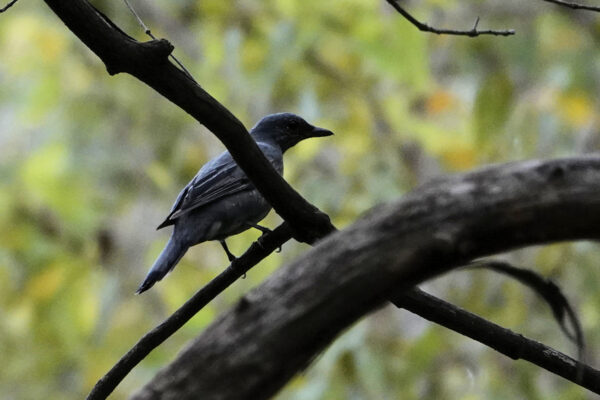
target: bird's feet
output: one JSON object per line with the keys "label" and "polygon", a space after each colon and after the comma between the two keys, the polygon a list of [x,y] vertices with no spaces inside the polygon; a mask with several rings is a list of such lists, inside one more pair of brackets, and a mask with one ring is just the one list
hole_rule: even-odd
{"label": "bird's feet", "polygon": [[251,227],[261,231],[263,235],[267,233],[273,232],[272,231],[272,230],[266,227],[256,224],[251,223],[247,223],[247,225]]}
{"label": "bird's feet", "polygon": [[[266,249],[266,247],[264,243],[263,243],[265,239],[264,237],[266,234],[267,233],[263,233],[256,241],[259,246],[263,249]],[[282,249],[280,245],[275,251],[278,253],[280,253]]]}
{"label": "bird's feet", "polygon": [[[257,243],[261,248],[265,249],[266,246],[263,243],[265,235],[272,232],[272,230],[266,227],[257,224],[253,224],[249,223],[249,226],[259,230],[262,232],[261,236],[257,239]],[[281,252],[281,246],[279,246],[276,250],[277,253]]]}
{"label": "bird's feet", "polygon": [[228,248],[227,244],[226,244],[225,240],[221,240],[219,241],[223,248],[226,253],[227,256],[230,263],[233,263],[237,258]]}
{"label": "bird's feet", "polygon": [[[227,255],[229,261],[231,266],[231,268],[236,269],[236,265],[235,261],[239,260],[236,256],[231,253],[225,241],[226,240],[220,240],[220,242]],[[241,277],[242,279],[246,279],[246,275],[245,271]]]}

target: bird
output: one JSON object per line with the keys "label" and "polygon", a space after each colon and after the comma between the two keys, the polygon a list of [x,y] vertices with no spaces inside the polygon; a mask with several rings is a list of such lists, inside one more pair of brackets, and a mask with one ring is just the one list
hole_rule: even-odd
{"label": "bird", "polygon": [[[261,195],[234,160],[229,152],[225,151],[202,166],[198,173],[183,189],[177,197],[168,215],[156,230],[173,225],[173,230],[169,240],[135,293],[140,294],[149,289],[173,269],[191,246],[208,241],[219,241],[231,263],[235,258],[228,248],[225,239],[251,228],[259,229],[264,233],[270,230],[257,224],[270,212],[271,206]],[[263,117],[249,132],[265,156],[279,174],[283,174],[283,154],[290,148],[306,138],[331,136],[333,132],[312,125],[299,116],[291,113],[278,113]]]}

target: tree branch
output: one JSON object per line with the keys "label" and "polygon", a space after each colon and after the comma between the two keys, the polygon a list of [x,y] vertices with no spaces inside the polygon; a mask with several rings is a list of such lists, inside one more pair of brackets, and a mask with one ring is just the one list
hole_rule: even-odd
{"label": "tree branch", "polygon": [[[144,33],[154,40],[158,40],[157,39],[146,25],[138,14],[128,0],[124,0],[125,4],[137,21],[140,26],[144,31]],[[182,62],[171,53],[169,57],[174,61],[187,76],[187,77],[197,83],[190,72],[186,69]]]}
{"label": "tree branch", "polygon": [[240,277],[291,238],[291,232],[287,223],[283,223],[273,231],[265,234],[256,242],[241,256],[234,260],[232,264],[208,284],[200,290],[173,314],[163,322],[145,335],[98,381],[88,396],[86,400],[95,400],[107,398],[121,381],[126,377],[128,373],[152,351],[172,335],[200,310]]}
{"label": "tree branch", "polygon": [[543,1],[555,4],[560,6],[569,8],[577,10],[585,10],[589,11],[600,12],[600,7],[596,6],[584,5],[584,4],[569,2],[561,0],[543,0]]}
{"label": "tree branch", "polygon": [[130,74],[148,85],[188,113],[212,132],[220,139],[255,186],[281,217],[289,223],[296,240],[312,243],[335,230],[328,216],[302,198],[275,170],[264,156],[241,122],[228,110],[167,59],[174,48],[167,40],[163,39],[141,43],[132,38],[121,30],[107,17],[97,10],[85,0],[45,0],[46,3],[74,34],[102,60],[111,75],[123,72]]}
{"label": "tree branch", "polygon": [[504,274],[518,281],[531,289],[545,301],[551,309],[555,319],[561,329],[567,338],[577,345],[580,362],[583,359],[585,350],[585,342],[583,333],[579,319],[575,311],[559,286],[554,283],[551,279],[546,278],[534,271],[527,269],[516,267],[506,262],[493,260],[484,260],[469,264],[468,268],[480,268],[489,270]]}
{"label": "tree branch", "polygon": [[421,187],[397,202],[374,210],[343,231],[329,236],[296,261],[279,269],[235,307],[211,325],[133,398],[140,399],[176,398],[182,400],[197,398],[200,393],[204,399],[269,398],[295,374],[307,366],[338,334],[367,313],[380,307],[387,299],[411,288],[420,282],[477,258],[529,245],[567,240],[600,239],[600,156],[546,161],[533,161],[503,165],[435,181]]}
{"label": "tree branch", "polygon": [[0,13],[2,13],[6,11],[14,5],[18,0],[12,0],[5,6],[1,8],[0,9]]}
{"label": "tree branch", "polygon": [[509,36],[515,34],[514,29],[504,30],[478,30],[479,16],[476,20],[472,29],[468,30],[439,29],[431,26],[426,23],[422,23],[415,18],[402,7],[399,4],[397,0],[386,0],[393,8],[412,24],[420,30],[420,31],[438,34],[444,34],[464,36],[475,37],[482,35]]}
{"label": "tree branch", "polygon": [[521,359],[526,360],[587,389],[600,395],[600,371],[595,369],[545,345],[525,337],[493,323],[463,309],[432,296],[419,289],[415,289],[405,293],[402,293],[392,300],[393,304],[473,339],[515,360]]}

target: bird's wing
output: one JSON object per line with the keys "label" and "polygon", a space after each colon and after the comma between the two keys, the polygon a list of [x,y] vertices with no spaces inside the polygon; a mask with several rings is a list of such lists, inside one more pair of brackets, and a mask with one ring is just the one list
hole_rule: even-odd
{"label": "bird's wing", "polygon": [[221,169],[215,170],[204,176],[195,178],[188,186],[189,188],[181,203],[173,213],[170,217],[174,219],[194,209],[218,200],[224,197],[229,196],[247,190],[253,189],[253,185],[239,167],[235,164],[225,166]]}
{"label": "bird's wing", "polygon": [[[182,191],[179,195],[165,221],[159,225],[157,229],[174,224],[176,219],[185,214],[197,208],[234,194],[244,191],[253,190],[254,187],[243,171],[238,166],[227,151],[215,159],[204,165],[196,176]],[[277,158],[276,151],[259,143],[263,152],[272,163],[277,170],[281,173],[283,168],[281,157],[281,152]]]}

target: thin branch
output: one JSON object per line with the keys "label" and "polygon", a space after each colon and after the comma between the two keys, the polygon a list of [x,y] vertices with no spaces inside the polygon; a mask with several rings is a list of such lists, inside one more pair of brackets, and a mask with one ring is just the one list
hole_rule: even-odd
{"label": "thin branch", "polygon": [[461,308],[430,295],[418,288],[408,292],[401,293],[392,299],[392,303],[427,319],[475,340],[515,360],[520,359],[526,360],[591,391],[600,395],[600,371],[595,369],[543,344],[525,337],[484,319]]}
{"label": "thin branch", "polygon": [[0,13],[2,13],[6,11],[15,4],[18,0],[11,0],[7,5],[2,8],[0,8]]}
{"label": "thin branch", "polygon": [[[487,269],[504,274],[515,279],[532,290],[544,299],[551,309],[555,319],[565,336],[577,346],[579,360],[583,361],[585,350],[585,343],[583,331],[578,317],[570,303],[558,285],[551,280],[532,270],[516,267],[506,262],[495,260],[481,260],[470,264],[466,267],[470,268]],[[571,330],[569,329],[569,322]]]}
{"label": "thin branch", "polygon": [[478,16],[472,29],[468,30],[439,29],[431,26],[426,23],[420,22],[409,13],[401,6],[398,4],[397,0],[386,0],[392,7],[406,19],[421,31],[439,34],[444,34],[464,36],[475,37],[482,35],[507,36],[514,35],[515,33],[514,29],[502,30],[478,30],[479,17]]}
{"label": "thin branch", "polygon": [[131,370],[138,364],[152,351],[172,335],[212,300],[240,277],[283,244],[291,239],[291,232],[287,224],[283,223],[273,231],[265,234],[227,268],[199,291],[162,323],[146,334],[100,379],[87,397],[87,400],[93,400],[106,399]]}
{"label": "thin branch", "polygon": [[596,6],[592,6],[578,3],[569,2],[561,0],[543,0],[543,1],[555,4],[561,6],[577,10],[584,10],[596,12],[600,12],[600,7]]}
{"label": "thin branch", "polygon": [[[154,40],[158,39],[153,35],[151,31],[145,24],[131,5],[128,0],[123,0],[130,11],[134,15],[138,22],[138,23],[149,37]],[[192,81],[197,82],[192,75],[180,61],[171,53],[170,57],[182,70]]]}

